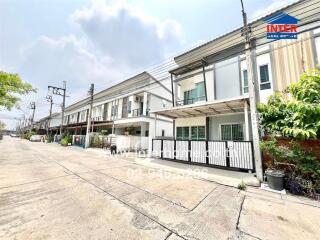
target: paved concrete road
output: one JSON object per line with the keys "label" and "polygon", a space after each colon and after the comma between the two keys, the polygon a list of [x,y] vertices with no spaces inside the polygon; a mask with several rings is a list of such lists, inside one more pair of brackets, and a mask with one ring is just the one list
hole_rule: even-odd
{"label": "paved concrete road", "polygon": [[73,147],[64,148],[55,144],[33,143],[23,140],[7,137],[0,144],[0,239],[106,239],[156,239],[165,240],[198,239],[202,240],[209,239],[317,239],[320,235],[319,219],[320,215],[319,203],[301,198],[273,194],[251,187],[245,193],[237,189],[192,176],[181,176],[175,173],[167,172],[145,165],[141,161],[137,162],[103,156],[99,154]]}

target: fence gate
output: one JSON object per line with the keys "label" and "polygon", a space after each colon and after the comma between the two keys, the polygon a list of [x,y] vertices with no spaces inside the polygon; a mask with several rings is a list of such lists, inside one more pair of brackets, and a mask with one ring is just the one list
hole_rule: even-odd
{"label": "fence gate", "polygon": [[207,166],[227,168],[237,170],[241,170],[254,171],[254,163],[252,141],[212,141],[198,140],[200,141],[192,140],[178,140],[156,139],[152,139],[152,155],[153,157],[196,164],[206,165]]}
{"label": "fence gate", "polygon": [[85,139],[86,135],[73,135],[73,145],[83,147],[85,147]]}

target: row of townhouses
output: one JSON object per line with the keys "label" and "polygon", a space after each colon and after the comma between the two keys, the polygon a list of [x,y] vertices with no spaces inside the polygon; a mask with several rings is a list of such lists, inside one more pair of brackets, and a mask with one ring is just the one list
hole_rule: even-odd
{"label": "row of townhouses", "polygon": [[[154,156],[179,161],[245,170],[255,171],[255,165],[253,153],[250,111],[248,88],[248,75],[246,62],[244,38],[240,28],[210,41],[175,57],[160,77],[150,71],[141,73],[94,95],[93,111],[91,118],[93,131],[107,130],[111,133],[117,135],[127,134],[130,128],[130,134],[144,138],[143,148],[150,150]],[[299,20],[298,24],[299,34],[297,40],[291,40],[271,41],[266,38],[266,24],[263,17],[250,23],[251,36],[255,45],[255,72],[258,83],[259,94],[258,101],[266,103],[268,96],[277,91],[282,91],[292,82],[296,82],[304,71],[314,68],[320,63],[320,12],[320,2],[316,0],[306,0],[297,2],[279,10]],[[88,119],[89,97],[68,106],[65,113],[64,128],[71,134],[85,134]],[[59,114],[54,114],[50,120],[49,126],[51,131],[58,132],[60,125]],[[38,122],[42,122],[44,127],[49,121],[47,117]]]}

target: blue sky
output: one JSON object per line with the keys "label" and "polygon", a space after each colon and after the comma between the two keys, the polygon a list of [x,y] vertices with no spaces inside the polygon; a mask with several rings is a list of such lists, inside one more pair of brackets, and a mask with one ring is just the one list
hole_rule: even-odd
{"label": "blue sky", "polygon": [[[47,115],[49,106],[45,100],[48,85],[54,85],[61,86],[63,80],[67,80],[68,94],[67,104],[69,104],[85,96],[90,84],[94,82],[99,91],[134,74],[192,47],[241,26],[240,0],[147,0],[108,1],[98,0],[0,0],[0,70],[10,72],[19,73],[24,80],[30,82],[38,89],[38,93],[24,97],[21,106],[21,110],[15,110],[11,112],[0,111],[0,119],[11,128],[15,126],[14,117],[19,117],[23,114],[30,115],[29,102],[35,101],[37,106],[35,120]],[[296,0],[243,0],[249,19],[253,19]],[[54,100],[57,104],[61,103],[61,99],[55,96]],[[60,107],[56,104],[53,111],[58,111]]]}

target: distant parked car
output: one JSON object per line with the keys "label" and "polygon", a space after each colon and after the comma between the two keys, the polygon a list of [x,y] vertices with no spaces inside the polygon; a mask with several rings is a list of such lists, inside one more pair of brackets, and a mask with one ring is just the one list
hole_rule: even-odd
{"label": "distant parked car", "polygon": [[0,140],[4,139],[3,138],[3,136],[0,132]]}
{"label": "distant parked car", "polygon": [[42,135],[33,135],[30,137],[30,141],[35,142],[41,142],[42,138]]}
{"label": "distant parked car", "polygon": [[9,135],[12,137],[19,137],[19,135],[17,134],[12,133],[12,134]]}

